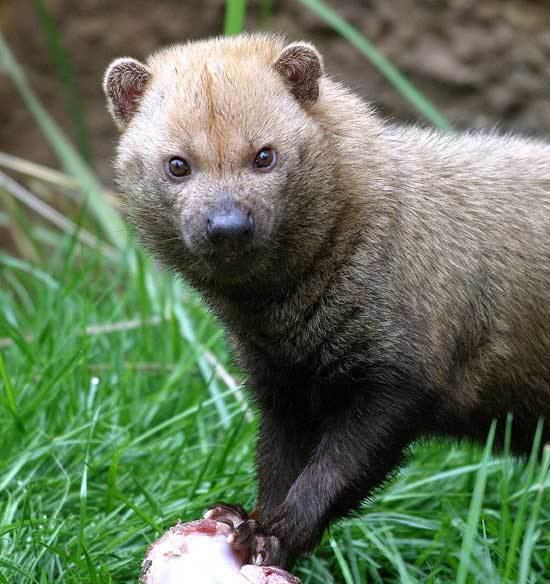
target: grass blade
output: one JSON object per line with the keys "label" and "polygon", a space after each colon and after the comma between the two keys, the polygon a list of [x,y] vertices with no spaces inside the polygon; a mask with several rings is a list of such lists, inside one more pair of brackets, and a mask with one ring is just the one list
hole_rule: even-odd
{"label": "grass blade", "polygon": [[529,487],[533,480],[537,458],[537,453],[541,443],[543,424],[542,419],[538,424],[533,443],[533,447],[526,470],[526,475],[524,488],[521,497],[509,544],[503,580],[506,582],[510,577],[516,561],[516,554],[519,544],[520,539],[524,526],[527,509],[527,504],[530,490]]}
{"label": "grass blade", "polygon": [[0,32],[0,65],[8,73],[20,94],[27,108],[35,119],[42,132],[52,147],[67,172],[77,180],[93,212],[107,236],[115,247],[122,249],[125,244],[125,226],[119,215],[105,201],[103,195],[103,189],[93,172],[42,105],[30,86],[22,69],[18,64]]}
{"label": "grass blade", "polygon": [[0,377],[2,380],[8,409],[12,415],[19,429],[23,431],[24,426],[20,418],[15,397],[15,391],[5,367],[4,361],[0,353]]}
{"label": "grass blade", "polygon": [[489,433],[483,455],[481,467],[477,475],[468,515],[468,520],[460,554],[460,562],[457,574],[457,584],[465,584],[469,572],[471,555],[474,541],[476,535],[482,507],[485,488],[489,466],[488,464],[494,440],[497,422],[493,421]]}
{"label": "grass blade", "polygon": [[502,571],[504,567],[506,555],[507,535],[511,530],[509,490],[511,459],[511,442],[513,418],[509,412],[506,419],[503,455],[502,477],[500,487],[501,513],[499,533],[499,552],[498,556],[499,568]]}
{"label": "grass blade", "polygon": [[351,572],[350,568],[343,555],[338,544],[332,536],[329,538],[329,542],[332,549],[336,558],[344,579],[345,584],[354,584],[354,581]]}
{"label": "grass blade", "polygon": [[[226,405],[223,398],[222,392],[216,380],[213,368],[200,353],[197,357],[197,362],[204,380],[207,385],[224,428],[228,428],[230,424],[230,416]],[[198,341],[191,320],[182,304],[179,303],[174,306],[174,312],[179,324],[182,336],[187,339],[192,346],[198,346]]]}
{"label": "grass blade", "polygon": [[537,528],[537,522],[540,511],[545,488],[544,484],[547,477],[550,466],[550,445],[544,447],[543,456],[543,461],[536,486],[537,492],[527,527],[524,537],[521,556],[520,567],[519,584],[528,584],[529,580],[529,574],[531,567],[531,561],[534,545],[538,539]]}
{"label": "grass blade", "polygon": [[117,251],[113,248],[104,244],[100,241],[91,233],[68,219],[61,213],[40,199],[6,174],[0,171],[0,187],[26,206],[34,211],[48,221],[64,232],[76,236],[79,241],[93,249],[98,248],[107,257],[116,261],[120,259]]}
{"label": "grass blade", "polygon": [[422,93],[359,31],[341,17],[321,0],[299,0],[302,3],[326,22],[343,37],[365,55],[377,70],[394,86],[396,90],[428,120],[436,126],[445,129],[453,129],[449,121],[426,96]]}
{"label": "grass blade", "polygon": [[244,28],[246,13],[246,0],[227,0],[226,3],[224,30],[225,35],[232,35],[239,34]]}
{"label": "grass blade", "polygon": [[4,152],[0,152],[0,166],[12,171],[43,181],[68,190],[73,190],[78,188],[78,184],[75,179],[61,172],[19,157]]}
{"label": "grass blade", "polygon": [[55,21],[48,9],[44,0],[33,0],[34,7],[41,27],[44,33],[48,49],[56,71],[57,76],[64,90],[68,114],[71,118],[80,152],[86,160],[91,160],[91,149],[82,105],[78,94],[77,81],[71,62],[70,56],[63,44],[62,38]]}

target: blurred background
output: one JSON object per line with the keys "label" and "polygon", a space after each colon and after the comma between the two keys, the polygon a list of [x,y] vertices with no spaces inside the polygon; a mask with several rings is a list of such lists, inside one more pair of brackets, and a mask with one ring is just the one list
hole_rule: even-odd
{"label": "blurred background", "polygon": [[[113,186],[112,160],[117,131],[106,113],[101,83],[106,65],[117,56],[131,56],[141,59],[163,45],[241,29],[281,32],[291,40],[306,39],[315,43],[324,55],[328,72],[377,105],[382,114],[398,120],[456,127],[497,128],[546,137],[550,130],[550,3],[545,0],[334,0],[328,3],[311,0],[237,0],[233,17],[227,14],[225,0],[165,0],[158,2],[139,0],[2,0],[0,7],[1,32],[28,79],[32,90],[106,186]],[[0,69],[0,151],[53,167],[64,166],[9,76]],[[428,115],[416,106],[414,97],[393,81],[394,66],[420,91],[419,99],[427,102]],[[0,232],[3,241],[12,246],[5,226]]]}
{"label": "blurred background", "polygon": [[[161,46],[217,34],[267,30],[315,43],[324,56],[328,73],[374,103],[382,114],[395,120],[445,128],[494,128],[547,138],[550,134],[550,0],[0,0],[0,583],[135,582],[146,546],[179,519],[192,520],[214,501],[236,501],[252,508],[255,500],[254,455],[255,413],[249,406],[220,329],[193,292],[156,266],[135,241],[118,213],[111,166],[118,134],[106,110],[101,84],[104,71],[113,57],[128,56],[142,59]],[[368,502],[362,515],[332,528],[315,554],[295,568],[304,584],[357,583],[550,583],[550,449],[541,460],[516,461],[506,452],[491,456],[491,435],[485,448],[437,441],[415,445],[409,463]]]}
{"label": "blurred background", "polygon": [[[550,134],[550,8],[547,0],[331,0],[327,5],[364,35],[423,92],[457,127],[499,127],[542,135]],[[93,163],[103,180],[110,181],[115,129],[105,111],[101,82],[104,70],[113,57],[130,56],[141,59],[162,46],[224,32],[225,0],[165,0],[158,2],[138,0],[3,0],[0,16],[3,34],[29,77],[31,85],[50,112]],[[291,40],[306,39],[318,45],[326,60],[328,72],[377,104],[385,115],[408,121],[424,121],[418,111],[396,91],[366,57],[305,2],[297,0],[250,0],[245,23],[248,30],[266,29],[283,33]],[[0,86],[0,149],[50,165],[59,164],[8,78],[2,75]]]}

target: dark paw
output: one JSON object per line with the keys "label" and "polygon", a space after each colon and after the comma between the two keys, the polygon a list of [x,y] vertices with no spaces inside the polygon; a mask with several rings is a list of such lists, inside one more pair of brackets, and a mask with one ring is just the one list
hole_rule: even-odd
{"label": "dark paw", "polygon": [[233,529],[235,529],[245,521],[249,520],[249,516],[242,506],[220,503],[210,508],[203,516],[204,518],[227,524]]}
{"label": "dark paw", "polygon": [[249,519],[239,524],[236,528],[229,536],[228,540],[237,551],[246,550],[249,556],[249,562],[258,566],[281,566],[283,560],[281,547],[279,539],[272,535],[268,535],[257,521]]}

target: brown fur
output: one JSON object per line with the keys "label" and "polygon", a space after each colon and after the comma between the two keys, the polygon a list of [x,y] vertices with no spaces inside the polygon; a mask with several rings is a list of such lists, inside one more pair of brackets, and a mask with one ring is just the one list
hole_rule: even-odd
{"label": "brown fur", "polygon": [[[497,418],[500,441],[507,411],[514,414],[513,446],[517,452],[528,452],[539,416],[550,417],[550,145],[538,141],[489,133],[452,134],[414,127],[401,128],[384,122],[363,101],[321,73],[322,62],[311,45],[286,45],[278,36],[244,36],[175,46],[151,56],[129,96],[143,93],[130,118],[117,118],[107,72],[106,89],[116,121],[123,127],[116,166],[130,217],[149,247],[170,267],[189,279],[224,323],[263,417],[258,447],[260,521],[267,532],[277,537],[282,547],[266,549],[267,560],[283,563],[313,546],[328,523],[357,506],[397,465],[410,441],[426,435],[449,435],[483,440],[492,419]],[[256,228],[253,254],[244,261],[220,268],[204,240],[205,216],[223,197],[253,211]],[[186,181],[175,183],[167,179],[163,162],[175,154],[187,158],[195,171]],[[265,144],[276,148],[279,158],[272,172],[254,174],[249,162]],[[543,439],[550,440],[547,424]]]}

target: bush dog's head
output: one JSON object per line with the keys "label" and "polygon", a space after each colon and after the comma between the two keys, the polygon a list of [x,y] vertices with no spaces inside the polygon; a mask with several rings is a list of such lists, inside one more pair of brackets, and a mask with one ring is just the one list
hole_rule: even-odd
{"label": "bush dog's head", "polygon": [[105,73],[104,88],[111,114],[122,132],[116,165],[128,213],[146,243],[171,267],[201,286],[243,284],[284,266],[287,270],[305,254],[304,250],[321,244],[320,223],[331,214],[330,194],[332,181],[328,147],[314,112],[319,105],[323,66],[316,48],[306,43],[285,44],[278,36],[245,35],[226,39],[221,38],[174,46],[154,54],[145,64],[127,57],[114,60]]}

